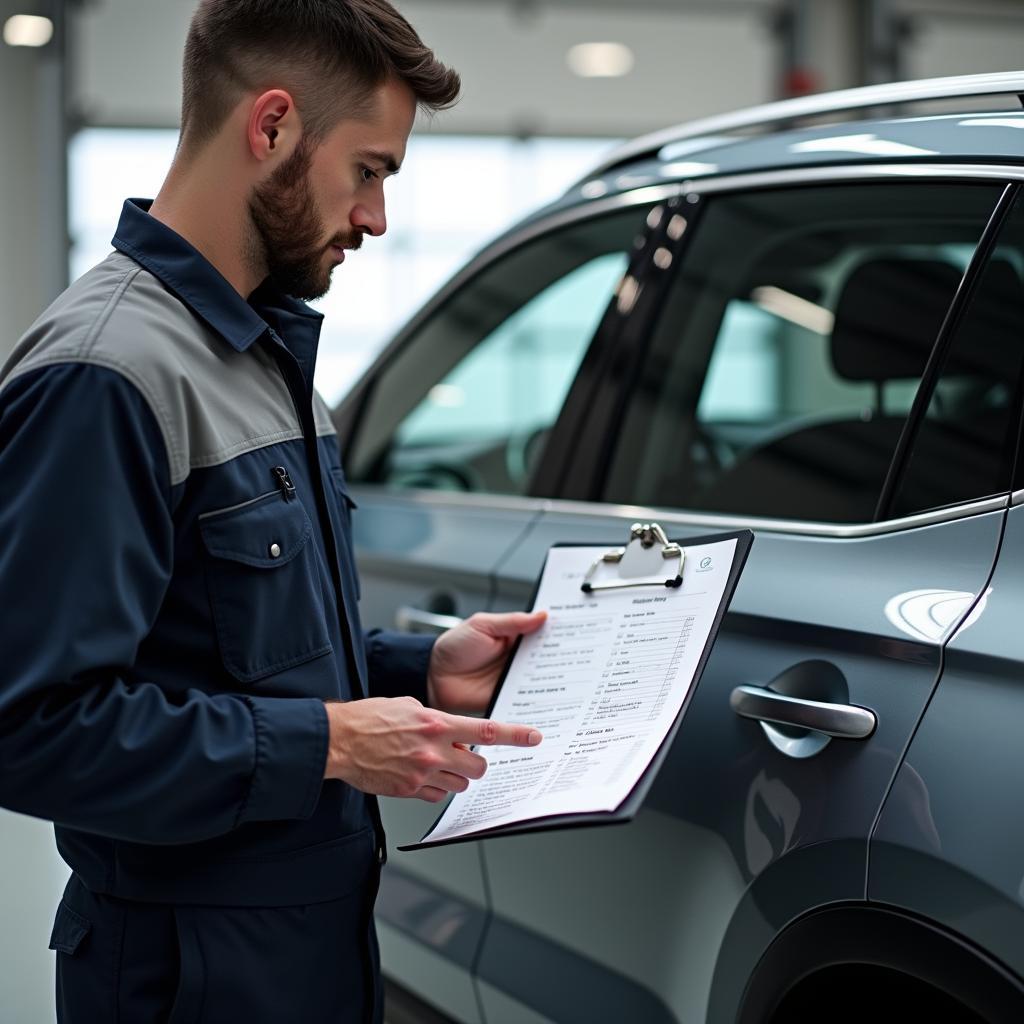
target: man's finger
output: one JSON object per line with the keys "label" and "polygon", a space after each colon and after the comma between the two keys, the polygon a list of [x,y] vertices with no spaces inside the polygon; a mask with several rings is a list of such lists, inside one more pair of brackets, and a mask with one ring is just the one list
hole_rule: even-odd
{"label": "man's finger", "polygon": [[534,612],[488,613],[479,613],[473,616],[473,625],[488,635],[497,638],[513,637],[518,635],[532,633],[541,627],[547,619],[547,612],[542,610]]}
{"label": "man's finger", "polygon": [[456,793],[465,791],[469,785],[469,780],[463,775],[446,771],[439,771],[432,778],[431,787],[441,789],[447,792]]}
{"label": "man's finger", "polygon": [[469,752],[468,747],[458,744],[453,744],[453,751],[446,769],[463,776],[468,779],[476,780],[483,776],[487,767],[487,762],[481,755]]}
{"label": "man's finger", "polygon": [[430,786],[423,786],[415,794],[417,798],[432,803],[437,803],[443,800],[449,795],[446,791]]}
{"label": "man's finger", "polygon": [[448,717],[453,730],[453,741],[471,743],[477,745],[501,745],[525,747],[538,745],[542,739],[541,733],[530,726],[499,723],[492,720],[450,715]]}

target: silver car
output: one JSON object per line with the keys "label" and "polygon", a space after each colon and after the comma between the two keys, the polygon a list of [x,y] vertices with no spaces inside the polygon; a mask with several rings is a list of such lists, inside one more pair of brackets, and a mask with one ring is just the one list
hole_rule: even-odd
{"label": "silver car", "polygon": [[[420,1010],[470,1024],[884,1020],[902,998],[916,1021],[1024,1021],[1024,618],[1024,477],[1019,464],[1024,340],[1024,73],[908,83],[796,100],[715,118],[638,140],[477,256],[402,331],[336,412],[352,499],[365,624],[439,631],[476,610],[522,609],[552,543],[621,544],[631,522],[657,520],[674,539],[748,527],[757,537],[728,616],[669,756],[639,817],[626,827],[560,831],[391,855],[377,910],[385,970]],[[384,801],[391,842],[417,841],[438,813],[430,804]],[[953,100],[958,113],[929,114],[913,103]],[[848,727],[865,708],[877,722],[867,737]]]}

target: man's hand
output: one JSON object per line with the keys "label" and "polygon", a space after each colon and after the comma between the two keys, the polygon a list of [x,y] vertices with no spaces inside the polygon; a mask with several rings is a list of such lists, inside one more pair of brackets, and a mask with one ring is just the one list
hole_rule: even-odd
{"label": "man's hand", "polygon": [[485,712],[512,644],[517,636],[534,632],[544,624],[548,613],[541,611],[532,613],[519,612],[500,614],[477,613],[439,637],[432,651],[428,675],[428,699],[432,707],[451,712]]}
{"label": "man's hand", "polygon": [[540,743],[541,733],[528,727],[452,715],[425,707],[413,697],[375,698],[325,704],[329,723],[329,744],[325,778],[339,778],[362,791],[379,795],[419,798],[436,804],[450,793],[465,791],[470,780],[482,777],[488,765],[483,757],[465,748],[469,744],[532,746]]}

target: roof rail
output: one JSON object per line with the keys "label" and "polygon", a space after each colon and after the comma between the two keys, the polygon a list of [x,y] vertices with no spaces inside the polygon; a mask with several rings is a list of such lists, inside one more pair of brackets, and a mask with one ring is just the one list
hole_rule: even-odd
{"label": "roof rail", "polygon": [[587,178],[596,177],[622,164],[644,156],[654,157],[666,145],[683,140],[745,128],[870,107],[899,105],[921,101],[951,99],[987,95],[1012,94],[1024,97],[1024,70],[938,78],[876,85],[789,99],[695,120],[637,138],[612,151],[604,161],[587,174]]}

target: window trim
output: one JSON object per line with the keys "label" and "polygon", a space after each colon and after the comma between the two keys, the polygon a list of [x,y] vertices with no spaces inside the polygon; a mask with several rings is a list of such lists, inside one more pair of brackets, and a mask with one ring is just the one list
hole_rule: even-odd
{"label": "window trim", "polygon": [[925,178],[933,180],[997,180],[1006,183],[1024,180],[1024,165],[1006,164],[934,163],[877,164],[846,164],[839,166],[803,167],[741,173],[712,178],[688,179],[680,182],[679,187],[683,194],[693,193],[699,195],[732,191],[747,191],[772,187],[786,187],[796,184],[823,184],[896,178]]}
{"label": "window trim", "polygon": [[[1009,494],[972,501],[893,520],[862,524],[840,524],[802,520],[792,520],[686,511],[664,507],[482,493],[450,492],[422,489],[393,490],[384,484],[351,484],[353,495],[382,496],[414,504],[462,507],[468,504],[491,509],[535,513],[557,513],[603,519],[616,518],[633,521],[649,521],[653,518],[663,525],[695,528],[708,533],[739,529],[836,539],[857,539],[892,534],[989,513],[1006,511],[1010,504]],[[1024,489],[1015,492],[1016,504],[1024,504]]]}

